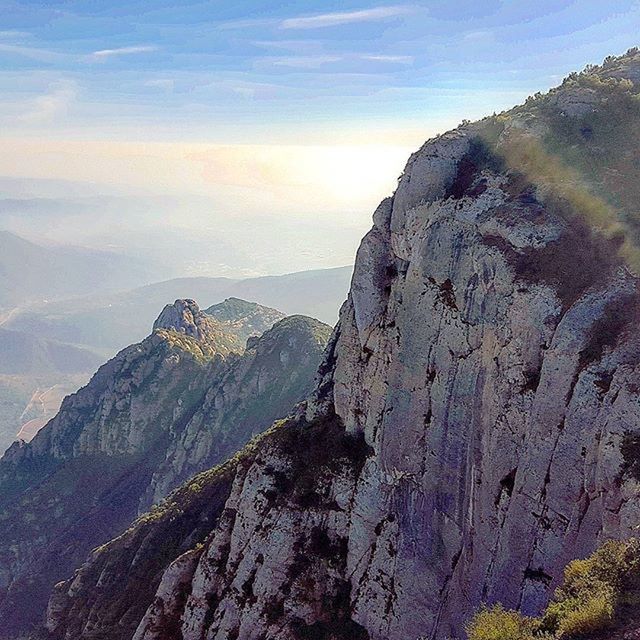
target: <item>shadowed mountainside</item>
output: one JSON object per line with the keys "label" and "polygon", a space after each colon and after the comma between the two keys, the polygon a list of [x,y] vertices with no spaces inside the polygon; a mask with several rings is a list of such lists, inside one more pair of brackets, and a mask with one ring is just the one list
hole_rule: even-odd
{"label": "shadowed mountainside", "polygon": [[[227,331],[224,324],[203,313],[192,300],[179,300],[163,309],[152,334],[141,343],[130,346],[98,370],[87,386],[64,400],[60,412],[27,444],[15,443],[0,461],[0,626],[4,633],[25,631],[41,620],[48,593],[55,582],[67,575],[91,549],[123,531],[131,520],[192,475],[224,460],[308,394],[331,328],[304,316],[285,317],[259,337],[252,337],[244,352],[238,336]],[[219,312],[243,331],[242,312],[235,300],[229,309],[219,306]],[[252,322],[260,320],[260,308],[252,306]],[[273,319],[273,310],[265,309],[266,316]]]}

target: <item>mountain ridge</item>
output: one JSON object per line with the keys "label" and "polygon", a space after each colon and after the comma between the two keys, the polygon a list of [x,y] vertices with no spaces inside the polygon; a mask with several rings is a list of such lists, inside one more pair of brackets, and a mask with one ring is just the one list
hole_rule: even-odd
{"label": "mountain ridge", "polygon": [[[129,346],[101,367],[86,386],[64,400],[59,413],[28,443],[14,443],[0,460],[0,619],[3,630],[24,631],[41,618],[49,590],[94,547],[121,533],[135,516],[154,505],[182,481],[229,456],[309,393],[330,328],[315,320],[299,316],[280,320],[245,350],[235,334],[224,337],[222,324],[202,312],[193,300],[179,300],[162,311],[152,333],[143,342]],[[253,308],[253,319],[259,318],[259,309]]]}
{"label": "mountain ridge", "polygon": [[256,278],[243,281],[223,278],[180,278],[150,285],[119,293],[66,300],[17,311],[5,324],[6,328],[17,328],[44,337],[86,346],[109,356],[126,345],[143,339],[148,331],[148,327],[157,315],[157,310],[169,300],[188,298],[200,300],[206,308],[229,297],[240,297],[280,311],[288,315],[300,313],[334,325],[338,311],[347,291],[352,270],[351,266],[331,269]]}
{"label": "mountain ridge", "polygon": [[135,259],[112,252],[83,249],[78,247],[51,247],[35,244],[13,233],[0,229],[0,309],[7,309],[38,300],[60,298],[81,293],[87,294],[96,290],[113,291],[132,281],[142,284],[152,274]]}
{"label": "mountain ridge", "polygon": [[[154,558],[163,533],[172,529],[162,512],[139,521],[128,532],[96,552],[51,598],[47,626],[52,639],[89,638],[85,625],[91,619],[93,638],[112,632],[118,640],[210,639],[274,637],[280,640],[400,640],[421,636],[438,639],[460,636],[478,606],[500,602],[529,616],[543,611],[569,560],[589,555],[606,538],[630,538],[638,524],[637,442],[640,425],[637,312],[640,296],[636,267],[636,211],[631,208],[639,178],[638,152],[640,52],[636,49],[568,78],[560,87],[509,111],[437,136],[411,156],[394,195],[381,203],[358,252],[351,289],[326,352],[314,394],[290,421],[277,425],[241,455],[174,494],[176,540],[154,597],[147,591],[131,606],[114,595],[115,586],[130,593],[135,583],[135,559]],[[195,516],[199,499],[215,490],[220,496],[203,529]],[[620,159],[617,172],[607,172],[611,155]],[[126,621],[114,629],[117,614]]]}

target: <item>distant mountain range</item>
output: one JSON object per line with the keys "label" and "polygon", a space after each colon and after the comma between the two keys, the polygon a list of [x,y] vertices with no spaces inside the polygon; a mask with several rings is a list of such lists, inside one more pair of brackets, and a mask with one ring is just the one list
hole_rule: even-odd
{"label": "distant mountain range", "polygon": [[126,345],[144,338],[158,310],[169,300],[188,298],[199,300],[204,308],[232,297],[248,300],[277,309],[286,314],[304,314],[332,325],[336,323],[338,311],[348,292],[352,266],[331,269],[311,271],[241,280],[224,278],[179,278],[117,293],[100,294],[40,304],[16,311],[5,320],[4,327],[18,330],[49,339],[80,345],[98,351],[104,356],[110,356]]}
{"label": "distant mountain range", "polygon": [[[320,217],[294,213],[274,215],[264,211],[250,213],[221,207],[216,198],[192,194],[159,194],[118,192],[95,184],[34,180],[14,181],[0,176],[0,228],[38,244],[74,245],[101,250],[106,249],[132,257],[152,268],[153,275],[144,282],[161,281],[183,276],[247,278],[265,274],[294,272],[306,269],[321,269],[352,262],[361,234],[366,229],[367,219],[352,215]],[[137,286],[141,282],[131,282],[128,287]]]}
{"label": "distant mountain range", "polygon": [[38,245],[7,231],[0,231],[0,452],[7,448],[19,432],[21,438],[30,439],[57,411],[64,396],[75,391],[103,361],[128,345],[143,339],[158,311],[169,301],[184,298],[201,300],[208,313],[224,323],[230,319],[218,317],[221,312],[247,318],[245,325],[226,328],[238,335],[238,346],[243,347],[248,336],[260,334],[285,315],[302,314],[314,317],[333,325],[348,289],[352,268],[346,267],[248,279],[218,278],[181,278],[135,287],[130,286],[152,280],[155,272],[139,261],[116,252],[101,252],[66,246],[52,247]]}
{"label": "distant mountain range", "polygon": [[20,437],[28,439],[55,414],[64,396],[76,390],[100,364],[102,359],[99,355],[87,349],[0,327],[0,452],[4,451],[15,439],[18,432],[22,431]]}
{"label": "distant mountain range", "polygon": [[59,247],[34,244],[12,233],[0,230],[0,314],[22,304],[99,292],[112,291],[151,281],[153,277],[153,270],[143,262],[116,252],[100,251],[67,246]]}
{"label": "distant mountain range", "polygon": [[9,375],[28,375],[69,374],[94,370],[103,361],[97,354],[83,348],[39,337],[32,334],[16,331],[0,327],[0,374]]}

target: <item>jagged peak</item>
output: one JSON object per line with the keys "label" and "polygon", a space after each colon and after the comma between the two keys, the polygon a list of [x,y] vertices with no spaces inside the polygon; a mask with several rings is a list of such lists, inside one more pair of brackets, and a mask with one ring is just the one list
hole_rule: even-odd
{"label": "jagged peak", "polygon": [[201,310],[196,301],[192,299],[178,299],[172,304],[166,305],[154,323],[153,330],[162,329],[167,329],[188,335],[195,338],[201,338],[202,329],[206,316]]}
{"label": "jagged peak", "polygon": [[226,330],[222,324],[202,311],[196,301],[192,299],[178,299],[172,304],[166,305],[154,323],[153,328],[154,333],[164,330],[184,335],[212,347],[217,352],[224,355],[232,351],[242,352],[242,343],[234,332]]}

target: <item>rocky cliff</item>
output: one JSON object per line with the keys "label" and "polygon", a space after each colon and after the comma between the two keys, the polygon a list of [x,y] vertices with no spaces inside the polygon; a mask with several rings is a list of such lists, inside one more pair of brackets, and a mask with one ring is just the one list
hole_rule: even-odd
{"label": "rocky cliff", "polygon": [[315,320],[297,315],[280,321],[261,337],[253,338],[244,353],[231,351],[241,340],[214,319],[202,313],[193,301],[179,301],[163,310],[150,337],[126,349],[98,370],[87,386],[65,400],[59,414],[29,443],[14,444],[0,461],[0,626],[5,634],[21,632],[40,621],[50,589],[57,580],[67,576],[94,547],[121,533],[138,513],[144,511],[182,481],[228,457],[308,394],[331,328]]}
{"label": "rocky cliff", "polygon": [[[166,504],[90,557],[71,580],[58,586],[50,604],[47,626],[52,638],[151,640],[350,639],[395,640],[456,637],[479,604],[501,602],[529,614],[541,612],[569,559],[589,554],[605,538],[627,538],[639,524],[640,402],[638,256],[638,186],[640,182],[640,54],[635,50],[568,78],[560,87],[513,110],[457,129],[431,140],[410,158],[394,196],[382,202],[359,250],[350,293],[320,371],[318,386],[304,414],[276,426],[237,458],[180,489]],[[143,575],[158,589],[136,590]]]}

